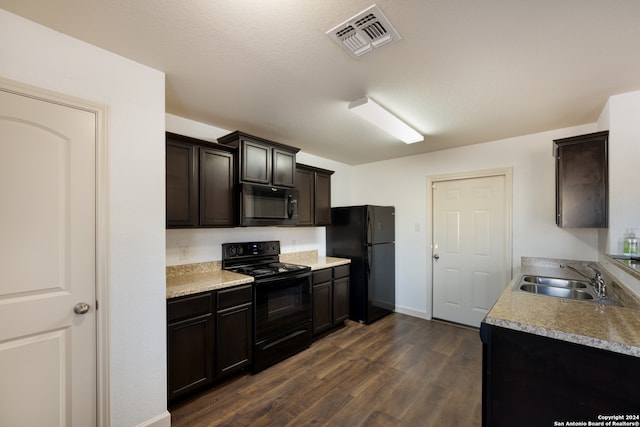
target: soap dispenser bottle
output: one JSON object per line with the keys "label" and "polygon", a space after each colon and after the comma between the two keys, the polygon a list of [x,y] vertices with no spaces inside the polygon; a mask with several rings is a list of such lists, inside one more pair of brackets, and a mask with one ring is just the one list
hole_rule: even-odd
{"label": "soap dispenser bottle", "polygon": [[635,234],[635,229],[629,229],[626,235],[623,246],[623,251],[624,255],[638,255],[638,241]]}

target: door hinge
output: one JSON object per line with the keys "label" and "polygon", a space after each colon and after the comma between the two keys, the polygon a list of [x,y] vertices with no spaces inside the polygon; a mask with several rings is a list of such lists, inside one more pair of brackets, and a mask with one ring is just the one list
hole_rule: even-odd
{"label": "door hinge", "polygon": [[99,307],[98,300],[96,300],[95,303],[95,310],[97,311]]}
{"label": "door hinge", "polygon": [[437,189],[437,183],[433,182],[435,183],[432,183],[432,189]]}

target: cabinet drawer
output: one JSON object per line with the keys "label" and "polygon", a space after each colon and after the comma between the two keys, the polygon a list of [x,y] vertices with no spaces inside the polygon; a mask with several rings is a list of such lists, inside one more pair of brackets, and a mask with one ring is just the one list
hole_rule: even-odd
{"label": "cabinet drawer", "polygon": [[351,265],[347,264],[346,265],[342,265],[340,266],[334,267],[334,278],[338,278],[347,277],[350,275],[350,266]]}
{"label": "cabinet drawer", "polygon": [[324,282],[331,281],[332,279],[332,269],[330,268],[325,268],[327,269],[318,270],[313,272],[313,284],[323,283]]}
{"label": "cabinet drawer", "polygon": [[217,291],[217,309],[218,311],[248,303],[251,303],[252,299],[252,285],[245,285]]}
{"label": "cabinet drawer", "polygon": [[167,322],[169,323],[188,318],[210,313],[212,312],[212,299],[213,295],[212,292],[208,292],[167,300]]}

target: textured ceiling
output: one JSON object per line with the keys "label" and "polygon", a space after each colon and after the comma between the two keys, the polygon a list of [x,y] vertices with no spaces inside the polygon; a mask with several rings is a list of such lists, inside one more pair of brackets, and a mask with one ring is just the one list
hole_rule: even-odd
{"label": "textured ceiling", "polygon": [[[324,32],[375,3],[369,0],[189,0],[0,0],[0,7],[54,29],[162,71],[166,73],[166,112],[227,129],[240,130],[300,148],[305,152],[353,165],[594,122],[610,95],[640,89],[640,1],[634,0],[456,0],[381,0],[376,3],[402,37],[399,42],[382,47],[374,53],[354,60],[331,40]],[[370,96],[426,136],[424,142],[405,146],[347,110],[348,103],[363,96]]]}

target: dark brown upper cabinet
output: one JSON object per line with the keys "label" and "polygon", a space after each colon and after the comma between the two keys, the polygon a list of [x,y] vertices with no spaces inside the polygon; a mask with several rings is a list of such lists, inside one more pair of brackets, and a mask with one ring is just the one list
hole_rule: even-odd
{"label": "dark brown upper cabinet", "polygon": [[166,139],[166,228],[213,227],[233,227],[235,219],[234,190],[235,179],[234,152],[232,148],[201,140],[167,132]]}
{"label": "dark brown upper cabinet", "polygon": [[298,190],[298,226],[314,226],[329,225],[331,222],[331,175],[335,172],[302,164],[297,164],[296,171],[296,186]]}
{"label": "dark brown upper cabinet", "polygon": [[252,183],[285,187],[295,187],[296,154],[299,149],[244,133],[236,131],[218,139],[219,143],[231,146],[237,149],[238,155],[236,162],[239,173],[239,179],[241,183]]}
{"label": "dark brown upper cabinet", "polygon": [[167,135],[166,144],[166,215],[167,227],[192,227],[197,225],[198,221],[197,197],[198,185],[196,172],[198,168],[196,153],[198,148],[194,145],[176,140]]}
{"label": "dark brown upper cabinet", "polygon": [[556,162],[556,223],[559,227],[568,228],[608,228],[608,130],[574,137],[554,140],[554,151]]}

